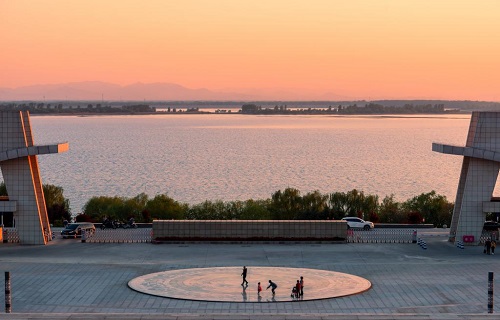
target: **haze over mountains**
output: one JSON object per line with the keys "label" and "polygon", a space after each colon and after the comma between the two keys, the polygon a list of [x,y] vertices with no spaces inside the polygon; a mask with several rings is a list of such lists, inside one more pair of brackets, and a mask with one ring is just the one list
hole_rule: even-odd
{"label": "haze over mountains", "polygon": [[171,83],[136,83],[124,86],[103,82],[93,81],[91,82],[77,82],[26,86],[15,88],[0,88],[0,101],[25,100],[114,100],[214,100],[220,101],[229,100],[277,100],[281,99],[294,100],[346,100],[350,98],[331,93],[327,93],[319,95],[292,89],[229,89],[221,91],[216,91],[203,88],[193,89]]}

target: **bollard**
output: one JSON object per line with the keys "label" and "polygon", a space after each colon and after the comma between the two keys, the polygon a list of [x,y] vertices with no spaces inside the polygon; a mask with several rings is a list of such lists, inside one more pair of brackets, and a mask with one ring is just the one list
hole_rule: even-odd
{"label": "bollard", "polygon": [[5,272],[5,313],[11,313],[11,287],[10,276],[10,272]]}
{"label": "bollard", "polygon": [[489,272],[488,275],[488,313],[493,313],[493,282],[494,274],[493,272]]}
{"label": "bollard", "polygon": [[86,234],[86,230],[82,228],[81,233],[81,241],[82,243],[86,243],[86,237],[87,239]]}
{"label": "bollard", "polygon": [[412,239],[412,243],[417,243],[417,230],[413,230]]}

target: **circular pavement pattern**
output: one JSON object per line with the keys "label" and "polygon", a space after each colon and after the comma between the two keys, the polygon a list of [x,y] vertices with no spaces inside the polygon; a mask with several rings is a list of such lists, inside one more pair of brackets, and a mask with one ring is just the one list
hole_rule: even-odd
{"label": "circular pavement pattern", "polygon": [[[132,289],[142,293],[170,298],[192,300],[227,302],[277,302],[303,300],[311,300],[333,298],[361,293],[371,288],[371,282],[366,279],[350,274],[323,270],[299,268],[257,267],[248,266],[247,279],[250,285],[242,287],[242,267],[225,267],[182,269],[149,274],[135,278],[129,281],[128,286]],[[304,295],[299,298],[291,298],[291,292],[293,287],[300,276],[304,276]],[[274,298],[270,288],[266,291],[270,279],[278,285]],[[260,297],[257,293],[257,285],[260,281],[263,290]]]}

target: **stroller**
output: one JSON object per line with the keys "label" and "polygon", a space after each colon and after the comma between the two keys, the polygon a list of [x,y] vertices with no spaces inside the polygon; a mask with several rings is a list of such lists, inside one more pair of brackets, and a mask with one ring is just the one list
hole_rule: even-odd
{"label": "stroller", "polygon": [[293,298],[297,298],[299,293],[298,294],[297,289],[294,285],[294,287],[292,287],[291,297]]}

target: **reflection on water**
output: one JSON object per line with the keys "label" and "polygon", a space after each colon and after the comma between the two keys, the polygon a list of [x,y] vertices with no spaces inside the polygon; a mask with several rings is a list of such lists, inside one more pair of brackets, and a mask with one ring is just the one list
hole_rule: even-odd
{"label": "reflection on water", "polygon": [[454,201],[461,163],[461,158],[431,152],[431,142],[442,142],[461,145],[465,143],[470,117],[466,115],[442,116],[389,117],[373,116],[280,116],[210,115],[107,116],[83,117],[32,116],[32,123],[36,144],[69,141],[71,149],[67,153],[39,157],[43,182],[62,186],[74,213],[80,212],[83,205],[90,197],[103,195],[131,197],[143,192],[150,196],[165,193],[179,201],[197,204],[207,199],[238,200],[269,198],[273,192],[291,186],[305,192],[317,190],[323,193],[356,189],[381,196],[394,194],[397,200],[404,200],[420,193],[434,190]]}

